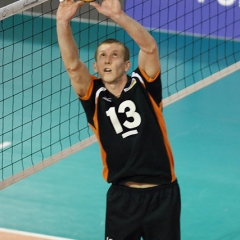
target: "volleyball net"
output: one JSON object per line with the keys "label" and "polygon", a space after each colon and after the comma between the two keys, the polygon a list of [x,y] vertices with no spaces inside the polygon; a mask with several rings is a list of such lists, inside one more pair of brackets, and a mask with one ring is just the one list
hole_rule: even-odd
{"label": "volleyball net", "polygon": [[[72,89],[60,56],[56,33],[56,23],[55,14],[59,3],[58,0],[20,0],[5,6],[0,6],[0,134],[0,190],[42,169],[95,142],[96,140],[88,126],[83,108]],[[155,39],[159,47],[162,68],[163,100],[165,106],[231,73],[240,69],[240,6],[238,1],[196,0],[192,1],[182,0],[161,1],[151,0],[138,0],[126,1],[120,0],[125,12],[145,26]],[[71,22],[74,37],[81,53],[81,57],[91,71],[94,60],[94,53],[98,43],[107,38],[115,38],[126,44],[131,51],[132,71],[137,65],[137,57],[139,49],[129,36],[113,22],[105,17],[100,15],[86,3]]]}

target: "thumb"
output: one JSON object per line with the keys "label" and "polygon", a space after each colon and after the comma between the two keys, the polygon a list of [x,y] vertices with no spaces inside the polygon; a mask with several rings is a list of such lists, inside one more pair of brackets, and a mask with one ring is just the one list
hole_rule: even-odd
{"label": "thumb", "polygon": [[90,2],[90,5],[97,9],[97,11],[100,7],[100,5],[98,3],[94,2]]}
{"label": "thumb", "polygon": [[84,5],[85,2],[80,0],[80,1],[75,2],[75,3],[77,6],[79,8]]}

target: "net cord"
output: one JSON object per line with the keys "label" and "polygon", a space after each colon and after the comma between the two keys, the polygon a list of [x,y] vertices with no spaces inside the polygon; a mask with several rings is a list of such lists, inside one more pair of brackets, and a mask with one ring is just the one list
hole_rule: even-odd
{"label": "net cord", "polygon": [[8,5],[7,5],[4,7],[0,8],[0,21],[5,19],[15,14],[22,12],[26,10],[34,7],[45,2],[50,1],[48,0],[20,0]]}
{"label": "net cord", "polygon": [[85,148],[96,142],[96,138],[94,135],[90,137],[56,154],[32,166],[12,176],[1,182],[0,183],[0,190],[1,190],[11,185],[40,171],[69,156]]}
{"label": "net cord", "polygon": [[[46,159],[41,162],[30,167],[25,170],[14,175],[0,182],[0,190],[1,190],[23,179],[32,175],[37,172],[38,172],[67,157],[87,147],[98,141],[94,135],[64,150]],[[240,62],[236,62],[238,63],[233,64],[226,68],[206,78],[201,81],[194,84],[164,99],[163,100],[163,108],[203,88],[239,70],[240,70]]]}
{"label": "net cord", "polygon": [[214,74],[213,74],[206,78],[178,92],[164,99],[163,100],[163,106],[165,107],[197,91],[229,75],[239,70],[240,70],[240,61],[239,61],[225,68]]}

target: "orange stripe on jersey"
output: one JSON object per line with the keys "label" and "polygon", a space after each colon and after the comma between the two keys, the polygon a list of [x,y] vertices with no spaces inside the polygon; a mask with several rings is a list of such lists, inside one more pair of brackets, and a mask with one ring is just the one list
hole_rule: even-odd
{"label": "orange stripe on jersey", "polygon": [[93,89],[94,83],[93,85],[93,81],[97,79],[98,78],[92,75],[91,76],[91,82],[89,86],[86,94],[84,95],[86,96],[81,97],[78,95],[79,98],[83,100],[88,100],[89,99]]}
{"label": "orange stripe on jersey", "polygon": [[94,128],[90,123],[89,125],[93,131],[98,141],[100,147],[100,151],[102,160],[103,168],[102,174],[104,179],[107,181],[108,179],[108,175],[109,171],[106,160],[106,155],[107,157],[106,153],[103,148],[100,140],[100,136],[98,131],[96,130],[99,129],[97,117],[97,113],[98,105],[97,107],[98,101],[96,101],[95,112],[93,117],[93,121],[95,126]]}
{"label": "orange stripe on jersey", "polygon": [[[94,126],[92,126],[89,122],[89,125],[93,131],[98,141],[100,148],[101,157],[102,157],[103,170],[102,175],[103,173],[103,177],[107,182],[108,176],[108,171],[109,173],[108,167],[106,161],[106,153],[103,148],[101,143],[99,134],[100,133],[96,130],[100,128],[98,127],[97,112],[97,108],[98,110],[97,103],[95,107],[95,112],[93,118]],[[78,97],[83,100],[88,100],[90,97],[92,93],[94,84],[94,80],[97,80],[98,78],[92,75],[91,76],[91,82],[86,94],[84,97]],[[98,103],[98,101],[95,102]]]}
{"label": "orange stripe on jersey", "polygon": [[[168,137],[166,125],[162,114],[162,103],[161,101],[160,106],[158,106],[150,94],[148,93],[151,102],[154,109],[154,111],[158,120],[159,125],[163,135],[163,138],[167,153],[169,161],[171,171],[172,181],[174,181],[176,180],[176,176],[174,170],[174,160],[170,143]],[[155,76],[154,78],[150,78],[143,69],[139,68],[139,69],[141,73],[148,82],[152,82],[157,78],[160,73],[160,68],[159,70]]]}
{"label": "orange stripe on jersey", "polygon": [[152,82],[157,78],[160,73],[160,69],[159,69],[154,78],[150,78],[143,69],[139,68],[140,71],[143,76],[146,80],[148,82]]}
{"label": "orange stripe on jersey", "polygon": [[161,102],[159,107],[153,99],[151,95],[149,94],[150,99],[153,107],[156,114],[157,119],[161,130],[163,135],[163,138],[165,145],[168,157],[171,170],[172,182],[176,180],[176,176],[174,170],[174,160],[173,156],[172,151],[168,137],[166,125],[162,114],[162,102]]}

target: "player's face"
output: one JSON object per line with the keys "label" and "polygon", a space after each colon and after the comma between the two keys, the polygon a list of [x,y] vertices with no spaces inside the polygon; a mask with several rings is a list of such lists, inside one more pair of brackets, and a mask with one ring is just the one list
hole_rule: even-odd
{"label": "player's face", "polygon": [[124,79],[125,79],[126,73],[128,70],[130,66],[130,61],[124,61],[124,47],[117,43],[112,43],[110,44],[103,44],[99,46],[97,54],[97,59],[95,64],[94,65],[94,70],[99,74],[101,79],[106,83],[112,83],[120,81]]}

